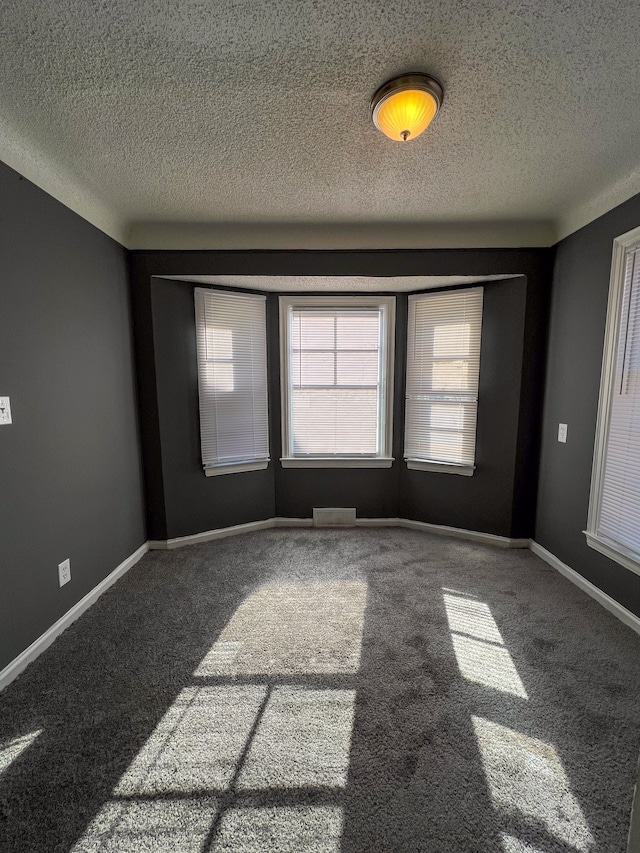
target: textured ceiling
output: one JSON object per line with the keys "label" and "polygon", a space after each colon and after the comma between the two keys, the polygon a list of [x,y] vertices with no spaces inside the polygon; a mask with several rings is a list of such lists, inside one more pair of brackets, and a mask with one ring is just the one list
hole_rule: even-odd
{"label": "textured ceiling", "polygon": [[[640,5],[634,0],[491,0],[393,0],[234,0],[207,3],[200,0],[3,0],[0,24],[0,157],[109,232],[136,246],[154,246],[161,234],[174,233],[173,244],[226,245],[247,226],[251,244],[285,245],[311,238],[287,236],[289,226],[334,227],[334,235],[353,225],[368,228],[369,240],[389,245],[387,226],[406,231],[408,245],[428,241],[432,223],[439,223],[438,243],[448,246],[457,228],[476,223],[487,232],[480,242],[497,245],[550,242],[553,226],[565,233],[640,189],[640,111],[635,107],[640,84]],[[405,145],[387,140],[369,122],[369,99],[376,88],[389,77],[408,70],[426,70],[444,82],[443,109],[422,137]],[[512,236],[499,226],[506,221],[522,224]],[[272,230],[280,223],[282,236],[275,238]]]}
{"label": "textured ceiling", "polygon": [[352,276],[265,276],[222,275],[224,276],[163,276],[169,279],[208,285],[218,285],[239,288],[278,292],[317,292],[321,291],[340,292],[409,292],[458,285],[471,285],[480,282],[516,278],[510,275],[472,276],[408,276],[386,277]]}

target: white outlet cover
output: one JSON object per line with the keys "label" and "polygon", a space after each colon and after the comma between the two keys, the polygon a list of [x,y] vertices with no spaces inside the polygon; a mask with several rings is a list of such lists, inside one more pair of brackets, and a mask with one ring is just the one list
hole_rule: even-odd
{"label": "white outlet cover", "polygon": [[9,397],[0,397],[0,424],[11,424],[12,422],[10,405],[10,401]]}
{"label": "white outlet cover", "polygon": [[558,441],[562,443],[567,443],[567,433],[568,429],[567,424],[559,423],[558,432]]}
{"label": "white outlet cover", "polygon": [[58,565],[59,585],[61,587],[70,581],[71,577],[70,561],[71,560],[67,559]]}

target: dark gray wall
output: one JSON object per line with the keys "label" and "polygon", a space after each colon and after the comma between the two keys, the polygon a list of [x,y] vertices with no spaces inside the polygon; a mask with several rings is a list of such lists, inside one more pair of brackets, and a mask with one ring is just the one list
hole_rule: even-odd
{"label": "dark gray wall", "polygon": [[[313,506],[340,505],[355,506],[361,517],[406,517],[511,536],[527,536],[532,534],[539,433],[539,389],[543,375],[550,252],[546,250],[443,250],[435,251],[335,252],[131,252],[131,265],[137,335],[137,354],[150,538],[169,538],[277,515],[291,517],[310,517]],[[524,276],[516,281],[488,283],[485,310],[485,337],[482,356],[481,468],[474,478],[406,471],[402,461],[406,296],[398,297],[394,417],[394,466],[390,469],[284,469],[274,460],[267,471],[205,479],[200,466],[192,285],[152,278],[165,275],[380,275],[380,293],[385,292],[385,275],[487,275],[504,273]],[[268,299],[272,460],[280,459],[280,406],[277,298]]]}
{"label": "dark gray wall", "polygon": [[[562,241],[558,246],[553,281],[537,517],[535,540],[635,614],[640,615],[640,577],[588,547],[583,532],[586,528],[608,294],[613,239],[640,225],[640,196],[636,196]],[[556,441],[559,422],[568,423],[568,439],[566,445]]]}
{"label": "dark gray wall", "polygon": [[[13,425],[0,426],[0,628],[0,670],[6,665],[145,542],[144,506],[136,415],[131,328],[125,250],[101,232],[4,165],[0,166],[0,395],[11,398]],[[57,564],[70,557],[73,580],[62,588],[58,588]]]}

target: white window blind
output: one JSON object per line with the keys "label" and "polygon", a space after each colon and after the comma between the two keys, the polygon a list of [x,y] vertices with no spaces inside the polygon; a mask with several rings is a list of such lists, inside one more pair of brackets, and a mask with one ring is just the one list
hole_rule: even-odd
{"label": "white window blind", "polygon": [[405,454],[409,466],[471,474],[474,468],[483,296],[482,287],[409,296],[406,393]]}
{"label": "white window blind", "polygon": [[284,409],[286,422],[284,432],[284,459],[380,458],[389,456],[390,419],[387,414],[389,399],[389,299],[383,305],[358,303],[356,298],[347,299],[347,304],[334,305],[327,297],[304,300],[297,305],[284,298]]}
{"label": "white window blind", "polygon": [[266,467],[269,457],[265,296],[240,294],[196,288],[195,296],[202,462],[207,474],[229,473]]}
{"label": "white window blind", "polygon": [[640,248],[635,248],[625,252],[624,278],[619,306],[609,417],[604,450],[604,464],[599,515],[596,534],[626,548],[640,561]]}

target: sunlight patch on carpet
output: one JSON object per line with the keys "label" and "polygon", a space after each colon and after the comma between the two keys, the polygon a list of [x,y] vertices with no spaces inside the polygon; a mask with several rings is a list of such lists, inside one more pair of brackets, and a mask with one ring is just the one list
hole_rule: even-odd
{"label": "sunlight patch on carpet", "polygon": [[542,825],[547,833],[578,851],[585,853],[593,849],[595,842],[579,804],[571,789],[570,784],[557,752],[551,745],[485,719],[473,716],[472,720],[494,806],[505,815],[527,826],[527,821],[534,826]]}
{"label": "sunlight patch on carpet", "polygon": [[4,744],[0,749],[0,775],[27,749],[29,748],[42,732],[42,730],[37,730],[26,735],[14,739]]}
{"label": "sunlight patch on carpet", "polygon": [[488,644],[462,636],[453,635],[452,639],[454,650],[461,674],[468,680],[507,693],[526,699],[527,694],[511,657],[507,649]]}
{"label": "sunlight patch on carpet", "polygon": [[455,654],[461,674],[468,680],[525,699],[529,698],[510,654],[504,645],[504,641],[489,608],[485,603],[445,593],[443,597]]}
{"label": "sunlight patch on carpet", "polygon": [[187,793],[200,790],[223,790],[228,787],[267,691],[265,686],[230,685],[211,687],[191,687],[183,689],[118,783],[114,791],[116,796],[130,796],[177,792]]}
{"label": "sunlight patch on carpet", "polygon": [[478,639],[503,645],[504,642],[496,623],[487,604],[458,595],[444,594],[444,599],[448,622],[451,632],[462,633]]}
{"label": "sunlight patch on carpet", "polygon": [[343,822],[342,808],[330,806],[295,806],[293,807],[251,808],[230,809],[222,818],[218,835],[211,849],[213,853],[297,853],[339,853]]}
{"label": "sunlight patch on carpet", "polygon": [[153,802],[108,802],[91,823],[83,837],[72,849],[71,853],[140,853],[200,853],[216,814],[217,808],[215,798]]}
{"label": "sunlight patch on carpet", "polygon": [[263,586],[247,597],[240,605],[194,674],[199,677],[242,675],[291,675],[355,673],[359,669],[362,638],[368,586],[363,581],[328,581],[304,583],[280,583]]}
{"label": "sunlight patch on carpet", "polygon": [[518,839],[510,835],[503,833],[501,837],[505,853],[545,853],[541,849]]}
{"label": "sunlight patch on carpet", "polygon": [[252,742],[238,782],[238,789],[299,788],[341,788],[346,786],[355,701],[355,690],[318,690],[293,687],[275,687],[273,691]]}

